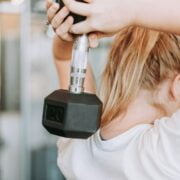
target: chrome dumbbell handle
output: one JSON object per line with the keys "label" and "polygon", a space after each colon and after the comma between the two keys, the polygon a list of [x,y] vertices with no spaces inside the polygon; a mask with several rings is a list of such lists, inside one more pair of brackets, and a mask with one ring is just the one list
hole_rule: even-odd
{"label": "chrome dumbbell handle", "polygon": [[75,41],[73,46],[72,57],[71,68],[70,79],[70,83],[69,90],[70,92],[75,94],[79,94],[84,92],[84,83],[87,67],[88,56],[89,48],[89,43],[87,35],[84,34],[77,37]]}

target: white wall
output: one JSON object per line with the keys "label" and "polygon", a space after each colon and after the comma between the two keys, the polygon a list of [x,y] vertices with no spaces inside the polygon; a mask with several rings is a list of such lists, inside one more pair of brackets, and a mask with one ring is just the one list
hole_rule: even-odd
{"label": "white wall", "polygon": [[19,180],[20,174],[20,118],[19,114],[15,113],[10,113],[6,114],[0,114],[0,134],[2,139],[5,143],[2,149],[1,148],[0,159],[0,163],[1,175],[0,180],[1,178],[4,180]]}

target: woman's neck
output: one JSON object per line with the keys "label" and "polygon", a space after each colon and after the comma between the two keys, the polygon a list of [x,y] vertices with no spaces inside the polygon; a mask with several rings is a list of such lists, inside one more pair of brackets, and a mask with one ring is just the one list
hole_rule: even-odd
{"label": "woman's neck", "polygon": [[138,96],[129,106],[126,113],[123,116],[122,114],[117,117],[113,120],[108,125],[104,126],[101,130],[101,135],[103,138],[104,139],[110,139],[122,133],[135,126],[139,124],[153,124],[155,120],[164,116],[164,115],[161,111],[150,104],[148,100],[148,99],[153,97],[145,91],[141,91]]}

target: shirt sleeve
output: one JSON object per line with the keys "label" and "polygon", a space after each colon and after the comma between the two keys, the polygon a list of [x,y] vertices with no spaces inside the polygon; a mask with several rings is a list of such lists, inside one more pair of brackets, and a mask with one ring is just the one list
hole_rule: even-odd
{"label": "shirt sleeve", "polygon": [[156,154],[155,153],[155,157],[159,158],[158,160],[174,174],[174,173],[180,175],[180,110],[175,113],[174,113],[172,117],[166,117],[155,121],[154,126],[151,130],[150,132],[151,134],[151,142],[152,148]]}

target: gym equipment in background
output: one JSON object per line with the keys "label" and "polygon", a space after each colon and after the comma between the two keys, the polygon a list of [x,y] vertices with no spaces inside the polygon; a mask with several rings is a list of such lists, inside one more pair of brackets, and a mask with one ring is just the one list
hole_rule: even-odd
{"label": "gym equipment in background", "polygon": [[[60,90],[55,91],[45,98],[44,104],[43,115],[43,126],[51,133],[60,136],[71,138],[77,138],[86,139],[97,131],[100,125],[100,121],[102,108],[102,103],[96,95],[87,93],[84,92],[84,82],[86,73],[88,56],[89,48],[89,43],[87,35],[81,35],[77,36],[73,46],[71,67],[69,91],[60,89]],[[78,15],[73,15],[76,23],[82,20]]]}

